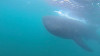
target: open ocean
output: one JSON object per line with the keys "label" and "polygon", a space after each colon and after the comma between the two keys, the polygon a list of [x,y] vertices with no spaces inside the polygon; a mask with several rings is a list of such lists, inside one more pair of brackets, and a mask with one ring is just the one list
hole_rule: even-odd
{"label": "open ocean", "polygon": [[47,31],[43,25],[42,21],[42,17],[46,15],[57,15],[57,14],[53,12],[58,9],[54,7],[47,4],[46,4],[44,0],[0,0],[0,56],[100,56],[100,47],[99,43],[95,42],[97,41],[88,40],[90,41],[85,41],[87,45],[93,49],[95,51],[93,52],[89,52],[83,49],[79,46],[72,40],[64,39],[57,37],[51,34]]}

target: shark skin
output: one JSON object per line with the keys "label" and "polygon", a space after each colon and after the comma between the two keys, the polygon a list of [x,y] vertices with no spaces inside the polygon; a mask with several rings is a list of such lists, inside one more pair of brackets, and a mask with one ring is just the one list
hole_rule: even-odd
{"label": "shark skin", "polygon": [[75,41],[79,46],[86,50],[86,51],[93,52],[93,51],[90,47],[89,48],[87,44],[86,46],[86,43],[82,40],[83,38],[86,39],[91,39],[95,40],[99,42],[100,41],[99,37],[96,33],[96,29],[98,29],[93,26],[92,25],[92,29],[90,25],[86,24],[76,20],[71,19],[66,17],[58,16],[43,16],[42,21],[44,26],[48,32],[58,37],[66,39],[71,39]]}

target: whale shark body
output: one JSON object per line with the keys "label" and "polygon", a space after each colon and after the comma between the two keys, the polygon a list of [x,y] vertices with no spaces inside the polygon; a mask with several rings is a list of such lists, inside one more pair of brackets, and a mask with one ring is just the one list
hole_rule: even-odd
{"label": "whale shark body", "polygon": [[88,51],[90,52],[94,51],[89,47],[88,48],[88,44],[87,46],[86,43],[82,40],[84,39],[88,40],[91,39],[95,40],[99,42],[100,41],[99,37],[96,33],[97,27],[84,23],[76,20],[71,19],[66,17],[58,16],[44,16],[42,20],[44,26],[47,30],[48,32],[58,37],[60,37],[66,39],[71,39],[75,41],[79,46]]}
{"label": "whale shark body", "polygon": [[[89,47],[88,48],[88,44],[87,46],[86,44],[83,40],[83,39],[88,40],[93,39],[91,40],[96,40],[100,45],[100,38],[97,33],[98,32],[96,32],[99,26],[100,22],[99,17],[100,19],[100,16],[96,14],[100,14],[99,10],[100,4],[99,5],[100,0],[81,0],[83,1],[77,0],[46,0],[46,1],[48,4],[56,7],[63,11],[64,11],[64,13],[60,11],[54,11],[61,15],[63,16],[44,16],[42,20],[44,26],[47,30],[50,33],[58,37],[60,37],[66,39],[71,39],[75,41],[79,46],[88,51],[90,52],[94,51]],[[86,20],[88,21],[86,22],[83,20],[82,19],[83,17]]]}

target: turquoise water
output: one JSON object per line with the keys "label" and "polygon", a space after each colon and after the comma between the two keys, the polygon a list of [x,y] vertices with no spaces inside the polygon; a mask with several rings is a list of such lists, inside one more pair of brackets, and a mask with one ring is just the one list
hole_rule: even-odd
{"label": "turquoise water", "polygon": [[52,35],[48,32],[47,31],[44,27],[42,23],[42,17],[46,15],[57,15],[52,11],[56,10],[56,8],[52,8],[54,7],[48,5],[42,0],[34,0],[36,1],[32,0],[2,0],[4,1],[0,1],[0,56],[100,56],[100,45],[95,41],[86,41],[86,42],[88,45],[89,46],[94,50],[94,52],[90,52],[86,51],[76,44],[73,40],[63,39],[57,37]]}

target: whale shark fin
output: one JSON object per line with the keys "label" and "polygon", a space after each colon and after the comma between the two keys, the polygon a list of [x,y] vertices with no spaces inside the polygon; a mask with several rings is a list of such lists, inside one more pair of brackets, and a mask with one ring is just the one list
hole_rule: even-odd
{"label": "whale shark fin", "polygon": [[83,38],[75,37],[72,39],[81,47],[86,50],[90,52],[93,52],[93,50],[85,44],[85,42],[81,39]]}

